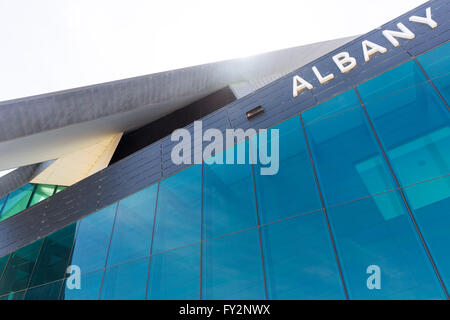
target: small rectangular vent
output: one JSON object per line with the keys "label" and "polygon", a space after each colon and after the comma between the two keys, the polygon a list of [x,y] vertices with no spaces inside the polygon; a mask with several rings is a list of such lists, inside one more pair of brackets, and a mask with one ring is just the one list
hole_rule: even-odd
{"label": "small rectangular vent", "polygon": [[264,108],[263,110],[262,106],[258,106],[246,112],[246,116],[248,120],[249,120],[259,115],[264,113]]}

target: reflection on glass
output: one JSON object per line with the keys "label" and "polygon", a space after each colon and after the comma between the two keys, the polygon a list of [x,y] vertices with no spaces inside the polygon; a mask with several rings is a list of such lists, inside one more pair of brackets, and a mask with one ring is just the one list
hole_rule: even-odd
{"label": "reflection on glass", "polygon": [[36,260],[38,257],[43,240],[41,239],[30,244],[12,253],[9,261],[6,266],[2,277],[0,281],[0,296],[9,293],[18,291],[27,288]]}
{"label": "reflection on glass", "polygon": [[365,82],[357,87],[359,93],[364,103],[374,102],[380,99],[401,91],[410,88],[427,81],[427,78],[414,61],[411,60],[403,64],[376,77],[370,80]]}
{"label": "reflection on glass", "polygon": [[53,194],[55,190],[55,186],[53,185],[47,185],[41,184],[43,185],[37,185],[32,197],[30,204],[30,206],[40,202],[45,199],[53,195]]}
{"label": "reflection on glass", "polygon": [[157,183],[151,186],[124,199],[119,202],[108,258],[108,266],[109,266],[150,255],[150,249],[155,211],[157,188]]}
{"label": "reflection on glass", "polygon": [[61,279],[63,279],[65,275],[74,240],[75,234],[76,222],[50,235],[45,238],[36,264],[30,284],[30,286],[35,286]]}
{"label": "reflection on glass", "polygon": [[2,296],[1,295],[0,300],[23,300],[26,292],[26,290],[24,290],[22,291],[9,293],[8,295]]}
{"label": "reflection on glass", "polygon": [[302,112],[303,121],[305,125],[327,118],[333,115],[347,110],[352,108],[359,107],[360,103],[358,98],[355,94],[353,90],[348,91],[343,93],[306,111]]}
{"label": "reflection on glass", "polygon": [[450,240],[450,176],[415,185],[404,189],[405,194],[419,226],[423,236],[434,259],[441,276],[447,288],[450,288],[450,257],[448,247]]}
{"label": "reflection on glass", "polygon": [[[320,209],[321,205],[312,169],[310,158],[306,148],[305,139],[301,127],[300,118],[296,116],[272,128],[279,130],[279,170],[277,174],[273,175],[261,175],[260,168],[265,166],[259,163],[254,165],[255,183],[259,216],[262,224],[271,222],[295,215]],[[255,136],[251,138],[251,147],[256,148],[258,144],[258,138]],[[268,134],[269,140],[268,150],[271,150],[270,134]]]}
{"label": "reflection on glass", "polygon": [[269,299],[345,299],[345,296],[330,238],[323,211],[312,213],[278,223],[271,224],[261,228],[264,258]]}
{"label": "reflection on glass", "polygon": [[26,209],[34,188],[34,185],[28,184],[17,189],[9,194],[7,201],[1,213],[0,222]]}
{"label": "reflection on glass", "polygon": [[[404,186],[434,178],[450,173],[450,113],[431,85],[427,82],[404,90],[373,102],[366,103],[367,112],[372,120],[376,131],[385,149],[401,185]],[[369,89],[379,87],[382,83],[387,93],[398,89],[395,85],[394,77],[399,77],[411,79],[415,79],[418,73],[423,72],[412,61],[406,64],[412,64],[414,69],[401,66],[367,82],[359,87],[363,101],[369,100],[365,93]],[[424,80],[421,78],[416,81]]]}
{"label": "reflection on glass", "polygon": [[[257,221],[255,199],[253,184],[252,170],[247,160],[245,164],[204,164],[203,211],[203,239],[208,239],[240,230],[255,226],[257,225]],[[232,151],[228,150],[213,157],[225,159],[228,152],[234,152],[235,158],[238,153],[238,149],[245,147],[248,156],[248,141],[247,141],[234,146]]]}
{"label": "reflection on glass", "polygon": [[200,296],[200,244],[185,247],[160,254],[153,255],[151,258],[148,293],[147,299],[152,300],[162,300],[166,299],[175,300],[197,300]]}
{"label": "reflection on glass", "polygon": [[55,193],[57,193],[67,188],[66,186],[58,186],[56,189]]}
{"label": "reflection on glass", "polygon": [[61,280],[59,281],[58,281],[47,284],[41,286],[35,287],[28,289],[25,295],[25,300],[57,300],[59,296],[60,290],[61,290],[62,280]]}
{"label": "reflection on glass", "polygon": [[106,269],[101,292],[101,300],[141,300],[145,299],[148,272],[149,260],[148,258],[142,259],[127,263],[122,264]]}
{"label": "reflection on glass", "polygon": [[0,278],[1,280],[1,276],[10,256],[9,254],[7,255],[6,255],[0,258]]}
{"label": "reflection on glass", "polygon": [[263,272],[258,230],[256,228],[251,230],[207,241],[203,243],[203,250],[202,289],[203,299],[265,299]]}
{"label": "reflection on glass", "polygon": [[433,81],[440,93],[448,103],[450,100],[450,78],[449,74],[450,70],[450,42],[446,42],[446,43],[416,58],[417,59],[428,75]]}
{"label": "reflection on glass", "polygon": [[[344,276],[351,299],[443,299],[445,296],[439,284],[437,277],[415,230],[408,213],[398,192],[395,191],[328,209],[329,218],[334,233],[339,256],[342,262]],[[367,268],[374,265],[380,267],[381,290],[370,290],[367,283],[373,272],[367,273]]]}
{"label": "reflection on glass", "polygon": [[305,128],[326,205],[331,206],[386,191],[394,189],[396,186],[371,129],[362,108],[355,108],[304,127]]}
{"label": "reflection on glass", "polygon": [[1,198],[0,199],[0,218],[1,218],[4,205],[5,205],[8,197],[8,195],[6,195]]}
{"label": "reflection on glass", "polygon": [[111,236],[117,204],[113,204],[105,208],[82,219],[79,225],[76,239],[70,264],[79,266],[82,273],[87,273],[104,267],[106,262],[107,252]]}
{"label": "reflection on glass", "polygon": [[155,221],[155,232],[152,253],[156,253],[199,242],[201,238],[201,181],[202,169],[201,165],[194,165],[160,182],[158,197],[157,211]]}

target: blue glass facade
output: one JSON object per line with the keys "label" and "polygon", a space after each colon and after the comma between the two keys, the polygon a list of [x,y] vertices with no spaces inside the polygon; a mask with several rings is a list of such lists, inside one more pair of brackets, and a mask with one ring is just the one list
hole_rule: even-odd
{"label": "blue glass facade", "polygon": [[[428,52],[278,124],[280,140],[280,171],[274,176],[260,176],[259,164],[224,165],[210,162],[191,166],[81,220],[0,259],[0,298],[8,299],[341,299],[447,299],[450,285],[450,256],[446,245],[450,242],[450,115],[448,103],[450,96],[450,42]],[[65,268],[75,264],[81,269],[81,289],[72,291],[66,284],[70,279]],[[381,288],[368,288],[369,268],[375,265],[381,270]],[[256,145],[259,136],[254,136],[234,148],[244,147],[248,150]],[[226,156],[228,150],[215,157]]]}

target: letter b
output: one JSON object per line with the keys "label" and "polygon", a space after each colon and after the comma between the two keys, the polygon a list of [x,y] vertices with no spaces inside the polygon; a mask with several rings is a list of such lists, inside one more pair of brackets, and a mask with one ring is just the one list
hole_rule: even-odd
{"label": "letter b", "polygon": [[352,70],[357,64],[356,60],[354,57],[350,57],[349,53],[347,52],[342,52],[332,57],[333,60],[338,67],[342,73],[346,73]]}

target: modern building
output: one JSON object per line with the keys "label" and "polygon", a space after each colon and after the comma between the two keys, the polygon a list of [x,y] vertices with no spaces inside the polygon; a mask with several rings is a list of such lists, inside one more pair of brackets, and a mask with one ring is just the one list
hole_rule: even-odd
{"label": "modern building", "polygon": [[[450,106],[450,1],[432,0],[365,35],[329,41],[264,54],[250,58],[225,61],[0,103],[0,169],[18,168],[0,179],[0,299],[449,299],[450,290]],[[277,174],[261,175],[265,163],[221,164],[197,159],[198,151],[209,143],[202,138],[184,142],[193,164],[172,162],[171,154],[178,141],[172,141],[171,132],[182,127],[193,133],[196,120],[201,120],[203,130],[252,129],[279,129],[279,166]],[[243,147],[250,155],[264,131],[248,136],[214,155],[217,159]]]}

